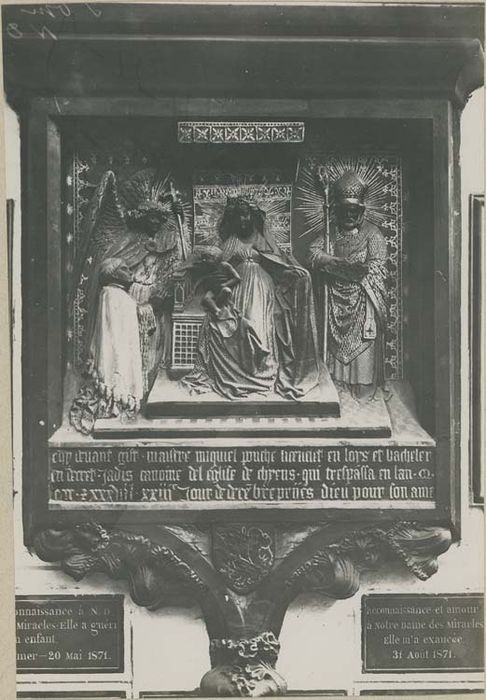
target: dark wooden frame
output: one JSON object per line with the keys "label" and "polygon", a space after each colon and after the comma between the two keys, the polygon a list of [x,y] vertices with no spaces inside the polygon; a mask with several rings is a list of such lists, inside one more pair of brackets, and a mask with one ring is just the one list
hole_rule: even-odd
{"label": "dark wooden frame", "polygon": [[484,371],[484,351],[485,332],[483,315],[484,279],[485,248],[484,239],[485,228],[484,223],[484,194],[470,194],[469,199],[469,347],[470,371],[470,414],[469,446],[470,464],[470,494],[472,503],[476,505],[484,504],[483,486],[484,474],[484,395],[485,386]]}
{"label": "dark wooden frame", "polygon": [[[22,265],[23,293],[23,373],[24,519],[26,541],[40,527],[55,522],[65,524],[87,520],[83,509],[66,512],[48,512],[47,439],[60,424],[62,412],[62,286],[60,237],[62,229],[61,141],[60,128],[63,119],[74,116],[168,116],[176,118],[246,117],[294,119],[319,118],[424,119],[431,121],[433,132],[433,170],[434,212],[435,435],[437,440],[436,508],[432,510],[326,509],[300,511],[249,507],[244,517],[270,521],[327,522],[331,520],[390,521],[398,515],[403,519],[452,525],[455,535],[459,535],[460,518],[459,514],[460,326],[460,267],[461,253],[459,180],[458,175],[458,111],[448,99],[285,99],[238,98],[226,101],[197,98],[57,98],[34,98],[30,106],[25,137]],[[242,512],[193,510],[167,513],[162,509],[155,511],[96,511],[96,516],[106,523],[149,523],[229,521],[241,519]],[[47,336],[47,346],[41,340]]]}

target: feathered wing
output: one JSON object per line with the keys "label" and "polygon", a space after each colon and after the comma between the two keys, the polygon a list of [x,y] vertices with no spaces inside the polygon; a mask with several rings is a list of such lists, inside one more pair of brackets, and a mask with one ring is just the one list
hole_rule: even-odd
{"label": "feathered wing", "polygon": [[117,189],[116,177],[113,171],[107,171],[102,177],[90,201],[84,220],[82,243],[78,253],[77,273],[74,278],[75,286],[79,285],[81,276],[86,260],[91,256],[99,254],[103,255],[117,238],[126,232],[126,227]]}
{"label": "feathered wing", "polygon": [[[159,257],[157,269],[156,281],[153,287],[153,296],[161,300],[169,298],[173,295],[174,289],[175,277],[181,267],[181,261],[178,249],[176,246],[173,250],[167,251],[164,255]],[[181,274],[184,274],[185,270],[181,270]]]}
{"label": "feathered wing", "polygon": [[124,212],[120,201],[115,174],[111,171],[107,171],[102,178],[92,201],[93,210],[93,216],[87,220],[96,249],[105,253],[115,240],[128,231],[124,219]]}
{"label": "feathered wing", "polygon": [[119,198],[116,177],[113,171],[107,171],[101,179],[90,202],[84,221],[84,233],[81,245],[78,252],[73,280],[72,301],[78,308],[78,314],[81,318],[82,343],[85,355],[91,334],[96,313],[95,312],[99,288],[98,278],[100,265],[109,249],[117,240],[126,236],[127,230]]}

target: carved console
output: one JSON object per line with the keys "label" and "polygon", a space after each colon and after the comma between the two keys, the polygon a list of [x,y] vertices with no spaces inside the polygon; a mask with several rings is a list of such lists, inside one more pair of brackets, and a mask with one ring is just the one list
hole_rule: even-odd
{"label": "carved console", "polygon": [[278,638],[288,605],[303,591],[315,591],[332,598],[349,598],[359,590],[361,572],[379,567],[389,561],[398,560],[416,577],[425,580],[437,571],[437,557],[446,552],[451,543],[451,532],[445,528],[398,521],[379,527],[358,523],[324,527],[309,535],[276,564],[273,540],[266,528],[247,524],[218,527],[212,536],[219,543],[210,558],[165,528],[156,528],[151,537],[90,522],[63,530],[44,530],[36,535],[33,545],[36,554],[45,561],[59,562],[62,570],[77,580],[94,573],[104,573],[110,578],[127,580],[133,602],[154,611],[184,594],[197,601],[203,613],[210,641],[211,668],[201,680],[201,694],[207,696],[246,696],[283,695],[287,684],[275,669],[280,647]]}

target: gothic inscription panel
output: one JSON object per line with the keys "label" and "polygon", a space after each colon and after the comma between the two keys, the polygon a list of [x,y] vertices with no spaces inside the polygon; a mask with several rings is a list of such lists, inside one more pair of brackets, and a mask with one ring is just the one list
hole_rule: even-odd
{"label": "gothic inscription panel", "polygon": [[121,673],[124,669],[124,652],[123,595],[72,596],[63,595],[59,596],[16,596],[16,624],[17,668],[19,673]]}
{"label": "gothic inscription panel", "polygon": [[303,502],[311,507],[343,505],[351,508],[354,504],[366,507],[403,507],[410,503],[419,508],[434,507],[435,489],[435,447],[373,446],[251,446],[222,447],[142,445],[137,447],[51,447],[49,453],[50,507],[65,507],[82,503],[88,506],[98,504],[114,507],[118,504],[151,504],[162,508],[179,507],[183,504],[208,507],[269,502],[277,506]]}
{"label": "gothic inscription panel", "polygon": [[482,594],[426,595],[380,595],[362,596],[362,635],[363,671],[376,673],[405,672],[461,671],[480,672],[484,669],[484,631],[483,619],[484,599]]}

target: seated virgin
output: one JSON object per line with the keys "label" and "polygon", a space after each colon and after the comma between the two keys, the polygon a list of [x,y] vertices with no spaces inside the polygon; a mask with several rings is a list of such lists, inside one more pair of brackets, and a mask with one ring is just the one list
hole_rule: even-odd
{"label": "seated virgin", "polygon": [[318,384],[319,368],[314,307],[310,274],[291,257],[281,252],[269,232],[265,230],[265,214],[260,208],[240,197],[228,199],[219,229],[222,264],[228,263],[234,271],[237,282],[230,287],[231,292],[211,290],[217,304],[208,306],[199,337],[196,363],[193,371],[181,381],[192,390],[200,392],[212,390],[229,399],[243,398],[255,394],[263,395],[275,392],[289,399],[298,399],[304,396]]}

